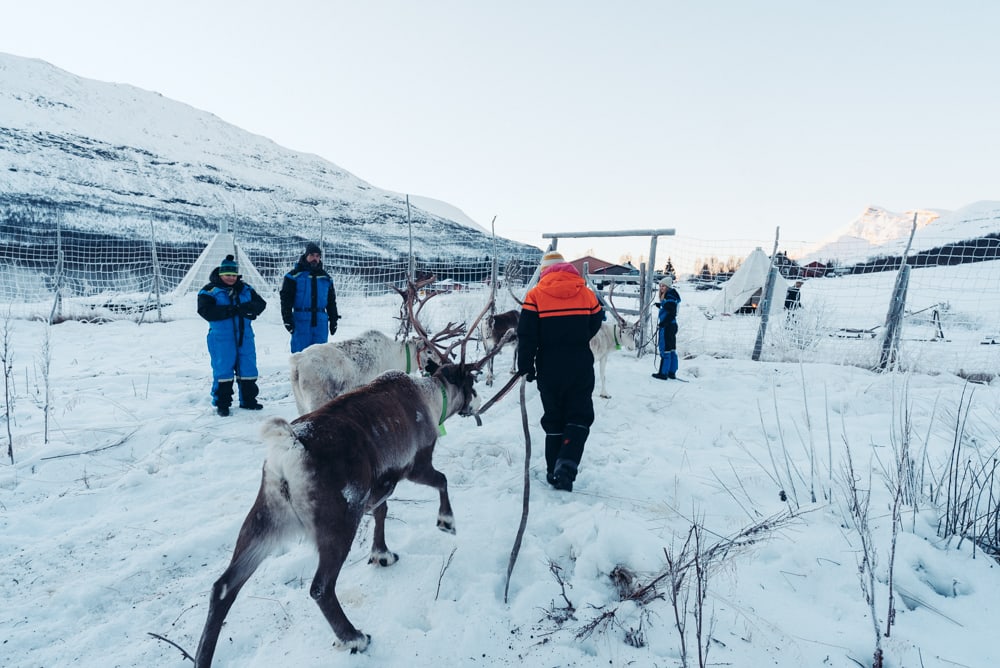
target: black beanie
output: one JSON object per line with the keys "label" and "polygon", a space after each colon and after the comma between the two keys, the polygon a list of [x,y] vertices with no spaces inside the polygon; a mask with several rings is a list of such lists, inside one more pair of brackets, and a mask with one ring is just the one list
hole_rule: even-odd
{"label": "black beanie", "polygon": [[322,251],[317,244],[312,242],[307,242],[305,249],[305,255],[316,254],[322,255]]}

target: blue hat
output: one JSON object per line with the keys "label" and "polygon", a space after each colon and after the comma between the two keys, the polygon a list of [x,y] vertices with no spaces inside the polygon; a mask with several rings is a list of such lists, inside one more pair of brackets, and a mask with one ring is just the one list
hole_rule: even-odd
{"label": "blue hat", "polygon": [[238,275],[238,265],[233,255],[227,255],[224,260],[219,264],[218,273],[220,276],[227,275]]}

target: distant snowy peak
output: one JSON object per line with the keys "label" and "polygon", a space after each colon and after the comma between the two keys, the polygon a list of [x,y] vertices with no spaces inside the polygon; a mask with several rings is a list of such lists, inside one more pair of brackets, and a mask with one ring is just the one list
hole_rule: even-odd
{"label": "distant snowy peak", "polygon": [[877,206],[869,206],[867,210],[847,227],[841,235],[861,239],[869,242],[874,245],[879,245],[902,238],[909,238],[915,217],[918,231],[940,217],[942,212],[929,210],[908,211],[902,214],[892,212]]}
{"label": "distant snowy peak", "polygon": [[911,253],[932,249],[951,243],[975,239],[1000,232],[1000,202],[980,201],[954,211],[934,210],[912,210],[902,213],[891,212],[881,207],[871,206],[845,229],[813,247],[805,249],[795,257],[804,262],[837,260],[843,263],[860,262],[876,256],[901,255],[905,250],[916,215],[916,228]]}

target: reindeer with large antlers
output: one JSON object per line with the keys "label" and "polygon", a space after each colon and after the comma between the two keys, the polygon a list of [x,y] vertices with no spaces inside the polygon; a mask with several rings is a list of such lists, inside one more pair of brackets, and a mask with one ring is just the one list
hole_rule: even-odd
{"label": "reindeer with large antlers", "polygon": [[[222,625],[242,587],[277,545],[297,536],[306,536],[319,551],[319,563],[309,590],[343,647],[353,652],[365,651],[371,639],[349,621],[336,595],[336,583],[364,513],[372,513],[375,522],[369,563],[387,567],[398,560],[398,555],[390,551],[385,542],[386,501],[401,479],[437,488],[440,500],[436,526],[444,532],[456,532],[445,476],[433,466],[432,458],[441,425],[452,415],[475,415],[478,407],[473,381],[490,356],[469,364],[463,360],[469,334],[440,351],[445,359],[461,344],[462,362],[442,366],[429,377],[415,377],[396,371],[386,372],[369,384],[341,396],[291,422],[274,417],[262,427],[262,437],[268,448],[258,495],[241,528],[230,565],[213,586],[206,620],[195,659],[196,668],[210,668]],[[425,333],[415,325],[419,337]]]}
{"label": "reindeer with large antlers", "polygon": [[408,373],[420,371],[431,371],[448,362],[448,358],[441,355],[443,342],[466,333],[463,326],[452,323],[433,335],[427,335],[417,319],[422,308],[431,295],[426,295],[415,310],[413,304],[420,290],[435,279],[431,277],[414,284],[409,284],[406,291],[393,287],[404,299],[402,318],[420,332],[411,338],[404,331],[402,341],[396,341],[376,330],[370,330],[354,338],[322,344],[315,344],[290,357],[290,381],[299,414],[313,411],[337,396],[369,382],[383,372],[395,369]]}

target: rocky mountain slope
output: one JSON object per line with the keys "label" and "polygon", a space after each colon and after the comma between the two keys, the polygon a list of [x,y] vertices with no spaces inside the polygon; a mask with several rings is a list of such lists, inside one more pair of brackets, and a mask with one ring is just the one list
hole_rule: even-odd
{"label": "rocky mountain slope", "polygon": [[[42,61],[0,54],[0,222],[46,226],[53,225],[122,237],[147,236],[153,221],[158,242],[205,242],[224,225],[244,236],[259,237],[278,234],[324,239],[351,252],[393,256],[407,253],[409,241],[405,196],[378,188],[318,156],[290,151],[261,136],[241,130],[211,114],[136,87],[82,79]],[[425,256],[491,256],[494,240],[481,228],[447,205],[413,196],[410,209],[415,252]],[[532,247],[499,238],[498,253],[526,253]]]}

